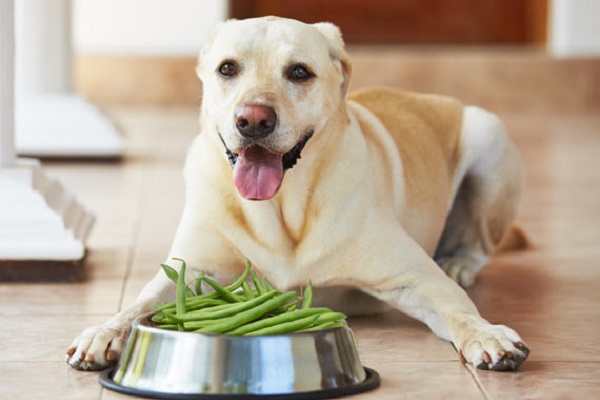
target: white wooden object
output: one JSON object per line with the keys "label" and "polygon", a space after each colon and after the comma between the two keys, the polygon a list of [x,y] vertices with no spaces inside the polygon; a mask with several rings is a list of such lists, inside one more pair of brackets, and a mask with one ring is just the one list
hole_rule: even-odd
{"label": "white wooden object", "polygon": [[550,1],[548,48],[553,55],[561,57],[582,57],[597,58],[600,54],[600,24],[598,24],[598,19],[600,15],[600,3],[596,0],[554,0]]}
{"label": "white wooden object", "polygon": [[13,61],[14,53],[14,39],[13,35],[14,27],[12,14],[14,13],[12,1],[1,0],[0,7],[0,168],[4,168],[11,167],[14,162],[14,100],[14,65]]}
{"label": "white wooden object", "polygon": [[73,77],[72,64],[71,0],[18,0],[15,5],[15,31],[19,50],[16,54],[16,113],[15,117],[16,135],[15,146],[18,154],[39,157],[96,157],[111,158],[120,156],[124,149],[123,139],[115,127],[99,110],[84,99],[72,92]]}
{"label": "white wooden object", "polygon": [[122,155],[124,148],[123,139],[112,122],[101,113],[99,109],[79,96],[68,93],[54,93],[49,92],[33,94],[17,93],[16,104],[16,147],[18,154],[25,156],[42,157],[83,158],[114,158]]}
{"label": "white wooden object", "polygon": [[36,160],[16,159],[14,149],[14,8],[14,0],[0,0],[0,261],[40,260],[57,261],[79,261],[85,256],[84,243],[93,223],[93,216],[89,213],[75,200],[74,196],[67,191],[57,182],[47,177]]}

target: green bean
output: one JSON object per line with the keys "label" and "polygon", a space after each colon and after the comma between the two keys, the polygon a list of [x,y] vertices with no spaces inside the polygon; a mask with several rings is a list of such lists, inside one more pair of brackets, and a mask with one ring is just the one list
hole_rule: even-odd
{"label": "green bean", "polygon": [[263,292],[264,294],[265,289],[262,282],[261,281],[258,277],[255,271],[252,271],[251,274],[252,280],[257,291],[260,296]]}
{"label": "green bean", "polygon": [[[229,291],[232,291],[240,287],[247,277],[250,272],[250,266],[248,266],[240,277],[232,283],[223,288]],[[214,299],[219,297],[219,293],[214,291],[192,297],[187,299],[186,303],[207,299]],[[175,306],[175,301],[170,303],[166,303],[155,308],[156,311],[161,311]]]}
{"label": "green bean", "polygon": [[212,287],[218,295],[226,301],[232,303],[241,301],[241,299],[237,296],[228,290],[221,286],[215,281],[207,277],[203,277],[202,280]]}
{"label": "green bean", "polygon": [[200,329],[202,329],[215,324],[223,320],[196,320],[187,322],[183,322],[183,326],[186,331],[196,331]]}
{"label": "green bean", "polygon": [[242,312],[236,315],[222,320],[205,328],[197,330],[197,332],[222,333],[231,330],[255,320],[286,303],[296,296],[296,291],[290,291],[271,299],[260,305]]}
{"label": "green bean", "polygon": [[289,304],[285,310],[285,312],[291,312],[295,311],[300,300],[298,299],[295,300]]}
{"label": "green bean", "polygon": [[219,299],[197,299],[199,300],[186,302],[186,306],[188,310],[189,311],[197,309],[210,307],[229,304],[231,304],[223,300]]}
{"label": "green bean", "polygon": [[[185,284],[185,277],[186,263],[182,259],[174,259],[182,262],[182,264],[179,273],[176,289],[176,310],[177,314],[182,315],[186,312],[186,293],[185,288],[187,287]],[[183,326],[179,324],[178,325],[179,330],[183,330]]]}
{"label": "green bean", "polygon": [[249,292],[247,293],[242,290],[243,291],[236,291],[237,296],[244,301],[249,300],[250,300],[259,296],[258,291],[254,289],[249,288]]}
{"label": "green bean", "polygon": [[179,322],[188,322],[198,320],[210,320],[226,318],[260,305],[280,294],[278,290],[273,290],[262,295],[254,299],[244,302],[236,303],[233,306],[210,312],[202,309],[180,315],[178,314],[173,316],[173,319]]}
{"label": "green bean", "polygon": [[[214,306],[228,304],[232,304],[219,299],[196,299],[190,300],[188,297],[186,300],[186,309],[189,311],[201,308],[205,308]],[[167,311],[176,312],[176,305],[173,303],[167,303],[160,306],[155,306],[155,311]]]}
{"label": "green bean", "polygon": [[178,273],[175,269],[170,266],[166,264],[160,264],[165,274],[173,283],[177,284],[178,278]]}
{"label": "green bean", "polygon": [[152,315],[151,320],[156,323],[161,323],[165,321],[165,315],[162,313],[159,313]]}
{"label": "green bean", "polygon": [[202,277],[204,277],[204,274],[201,274],[201,275],[194,279],[194,283],[195,293],[196,296],[204,294],[203,293],[201,285],[202,281]]}
{"label": "green bean", "polygon": [[267,279],[266,277],[263,277],[264,287],[268,290],[273,290],[274,288]]}
{"label": "green bean", "polygon": [[298,298],[293,301],[278,308],[274,310],[269,313],[269,316],[273,316],[289,312],[295,311],[300,300]]}
{"label": "green bean", "polygon": [[176,324],[162,324],[157,326],[158,328],[168,330],[175,330],[175,331],[179,330],[178,325]]}
{"label": "green bean", "polygon": [[[166,264],[161,264],[162,269],[170,280],[177,284],[178,278],[179,275],[177,271],[168,265]],[[186,286],[186,291],[188,296],[193,296],[195,295],[193,291]]]}
{"label": "green bean", "polygon": [[233,282],[233,283],[225,287],[226,290],[231,291],[235,290],[241,286],[243,282],[245,282],[251,270],[251,263],[248,261],[246,268],[240,277]]}
{"label": "green bean", "polygon": [[311,325],[318,319],[318,315],[313,315],[293,321],[288,322],[265,328],[247,333],[246,336],[272,335],[293,332],[302,329]]}
{"label": "green bean", "polygon": [[246,299],[252,299],[256,297],[253,292],[249,287],[247,283],[245,282],[242,283],[243,294],[245,295]]}
{"label": "green bean", "polygon": [[331,321],[322,324],[314,325],[308,327],[300,330],[297,331],[299,332],[309,332],[316,331],[333,328],[347,326],[344,322],[335,321]]}
{"label": "green bean", "polygon": [[347,317],[344,313],[338,312],[329,312],[321,314],[320,313],[318,320],[315,322],[318,324],[343,320],[347,318]]}
{"label": "green bean", "polygon": [[202,307],[194,310],[192,311],[202,312],[200,311],[207,312],[213,312],[234,307],[239,305],[239,303],[231,303],[223,302],[223,304],[220,304],[212,306]]}
{"label": "green bean", "polygon": [[[222,301],[213,305],[208,304],[207,306],[203,307],[196,307],[196,308],[188,306],[188,313],[193,311],[212,312],[228,308],[235,306],[240,303],[229,303]],[[172,315],[176,315],[176,309],[173,307],[160,312],[165,313]]]}
{"label": "green bean", "polygon": [[[346,315],[327,308],[312,307],[314,291],[310,280],[301,297],[294,291],[283,293],[275,289],[265,277],[259,277],[249,260],[243,273],[227,286],[222,286],[213,279],[202,274],[187,284],[185,282],[186,264],[184,260],[172,258],[182,263],[179,273],[167,264],[161,264],[166,276],[176,284],[176,301],[155,306],[156,313],[150,317],[157,327],[165,329],[211,333],[225,333],[231,335],[263,335],[324,329],[337,326],[346,326],[344,320]],[[211,287],[214,291],[202,293],[202,281]],[[254,288],[247,282],[251,278]],[[195,290],[190,289],[191,284]]]}
{"label": "green bean", "polygon": [[328,308],[312,308],[310,309],[304,309],[286,313],[253,322],[239,327],[226,333],[233,335],[243,335],[258,330],[293,321],[318,314],[332,311]]}
{"label": "green bean", "polygon": [[310,308],[312,303],[313,293],[311,280],[309,283],[304,292],[303,296],[302,309]]}

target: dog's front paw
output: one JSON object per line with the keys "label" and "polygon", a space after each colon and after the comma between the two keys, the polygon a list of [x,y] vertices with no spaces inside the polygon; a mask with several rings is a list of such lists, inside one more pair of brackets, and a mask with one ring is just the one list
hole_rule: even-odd
{"label": "dog's front paw", "polygon": [[459,351],[461,358],[464,362],[468,362],[476,366],[480,369],[500,371],[505,371],[516,370],[526,359],[530,351],[528,347],[514,330],[502,325],[487,325],[477,330],[466,340],[462,344]]}
{"label": "dog's front paw", "polygon": [[66,356],[66,362],[73,367],[80,370],[100,370],[116,363],[121,352],[128,332],[128,327],[121,328],[107,325],[105,324],[91,327],[84,330],[73,342],[67,351]]}

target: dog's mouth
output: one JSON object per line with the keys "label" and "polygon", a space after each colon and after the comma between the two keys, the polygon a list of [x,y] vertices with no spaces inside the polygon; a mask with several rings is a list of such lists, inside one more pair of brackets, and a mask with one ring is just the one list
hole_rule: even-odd
{"label": "dog's mouth", "polygon": [[224,146],[229,162],[233,169],[233,176],[236,187],[240,195],[246,199],[253,200],[267,200],[273,197],[277,192],[281,184],[285,171],[294,167],[301,156],[303,148],[313,135],[314,131],[310,129],[302,140],[301,140],[289,151],[282,155],[275,154],[260,145],[254,144],[245,148],[238,153],[234,153],[228,148],[220,134],[218,134]]}

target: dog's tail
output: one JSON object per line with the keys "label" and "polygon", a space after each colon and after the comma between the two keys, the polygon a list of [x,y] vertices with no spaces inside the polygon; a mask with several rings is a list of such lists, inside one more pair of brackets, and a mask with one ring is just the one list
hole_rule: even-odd
{"label": "dog's tail", "polygon": [[527,235],[522,227],[514,223],[507,229],[504,235],[500,242],[496,248],[496,252],[503,252],[520,250],[524,250],[532,247],[531,241],[528,239]]}

